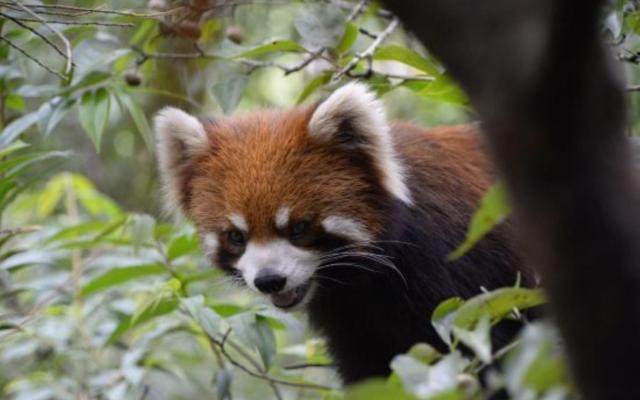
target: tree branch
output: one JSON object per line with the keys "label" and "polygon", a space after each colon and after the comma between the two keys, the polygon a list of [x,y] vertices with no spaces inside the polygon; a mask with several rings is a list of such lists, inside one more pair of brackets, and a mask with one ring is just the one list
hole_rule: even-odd
{"label": "tree branch", "polygon": [[128,23],[115,23],[95,21],[83,21],[61,20],[51,20],[49,19],[45,20],[30,18],[18,17],[14,17],[17,19],[24,22],[29,22],[45,24],[71,25],[78,26],[96,26],[115,27],[119,27],[134,28],[136,24]]}
{"label": "tree branch", "polygon": [[[397,27],[399,23],[398,19],[394,17],[388,25],[376,38],[364,52],[355,55],[351,61],[342,69],[340,70],[333,76],[332,81],[337,81],[345,75],[349,73],[358,65],[361,60],[365,59],[370,60],[378,48]],[[369,66],[369,72],[371,69]]]}
{"label": "tree branch", "polygon": [[579,2],[548,0],[497,0],[475,3],[459,0],[387,0],[387,4],[440,59],[467,92],[483,120],[483,126],[494,161],[510,192],[519,241],[525,248],[527,261],[538,268],[564,341],[576,383],[585,399],[640,398],[636,371],[620,360],[640,360],[640,246],[640,187],[625,135],[625,105],[620,76],[601,40],[598,22],[605,0]]}
{"label": "tree branch", "polygon": [[63,75],[44,64],[25,50],[12,42],[7,38],[0,34],[0,40],[4,42],[11,47],[16,50],[29,59],[48,72],[58,77],[62,80],[67,79]]}
{"label": "tree branch", "polygon": [[[272,384],[308,389],[326,391],[337,390],[337,388],[318,384],[294,382],[284,380],[273,377],[258,368],[255,371],[247,367],[232,357],[226,349],[226,345],[228,342],[228,338],[231,332],[231,328],[229,328],[220,339],[207,335],[210,345],[218,349],[227,361],[247,374],[254,377],[264,380]],[[256,361],[252,360],[251,364],[255,367],[260,365]],[[245,352],[245,358],[248,356]],[[237,347],[233,348],[238,351]]]}
{"label": "tree branch", "polygon": [[38,20],[46,27],[58,37],[63,43],[65,47],[65,54],[63,55],[66,59],[66,63],[64,71],[64,75],[70,80],[73,69],[74,66],[72,48],[70,43],[68,39],[60,32],[47,23],[44,19],[34,12],[28,8],[14,0],[14,4],[22,9],[33,17]]}

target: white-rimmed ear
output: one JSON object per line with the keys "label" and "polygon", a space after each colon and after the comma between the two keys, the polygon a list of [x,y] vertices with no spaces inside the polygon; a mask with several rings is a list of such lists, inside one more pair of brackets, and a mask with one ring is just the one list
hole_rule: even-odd
{"label": "white-rimmed ear", "polygon": [[168,212],[185,211],[184,200],[187,196],[184,183],[188,178],[186,170],[191,161],[194,157],[208,148],[209,143],[205,129],[201,122],[194,117],[179,109],[171,107],[165,107],[158,112],[154,119],[154,127],[156,139],[156,148],[159,170],[165,198],[164,205]]}
{"label": "white-rimmed ear", "polygon": [[411,195],[405,181],[404,168],[394,148],[389,126],[381,103],[366,85],[354,82],[339,88],[316,108],[309,122],[309,135],[315,139],[329,142],[332,141],[349,146],[361,148],[369,153],[383,177],[382,184],[387,191],[405,203],[411,204]]}

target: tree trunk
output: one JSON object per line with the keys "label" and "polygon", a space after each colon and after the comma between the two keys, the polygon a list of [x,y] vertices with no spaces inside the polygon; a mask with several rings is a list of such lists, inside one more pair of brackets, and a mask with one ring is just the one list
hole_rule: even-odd
{"label": "tree trunk", "polygon": [[640,188],[633,171],[628,142],[624,136],[625,104],[615,64],[600,40],[598,22],[603,1],[517,0],[468,1],[460,0],[387,1],[388,5],[431,51],[439,57],[467,92],[483,120],[495,161],[510,191],[518,233],[526,247],[528,261],[538,268],[549,296],[551,308],[565,342],[574,377],[584,397],[590,399],[640,398],[636,364],[640,357]]}

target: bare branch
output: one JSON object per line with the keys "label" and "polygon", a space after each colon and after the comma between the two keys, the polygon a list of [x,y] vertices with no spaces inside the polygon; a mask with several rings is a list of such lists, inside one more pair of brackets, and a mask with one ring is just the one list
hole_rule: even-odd
{"label": "bare branch", "polygon": [[12,42],[7,38],[1,35],[0,36],[0,40],[6,43],[11,47],[16,50],[48,72],[58,77],[63,80],[66,78],[63,75],[44,64],[25,50]]}
{"label": "bare branch", "polygon": [[0,230],[0,237],[5,236],[13,236],[26,233],[30,233],[38,231],[42,229],[42,227],[38,225],[32,225],[28,226],[25,226],[12,229],[4,229]]}
{"label": "bare branch", "polygon": [[31,32],[42,39],[42,40],[56,51],[61,56],[66,58],[66,54],[54,43],[50,40],[44,35],[21,21],[7,14],[0,12],[0,16],[8,19],[15,23],[21,27]]}
{"label": "bare branch", "polygon": [[[318,384],[293,382],[280,379],[270,376],[267,372],[263,371],[259,368],[255,371],[247,367],[231,356],[226,349],[226,344],[231,343],[228,339],[231,332],[230,327],[220,339],[207,335],[211,346],[217,348],[227,361],[249,375],[266,381],[272,384],[308,389],[325,391],[336,390],[337,388]],[[254,359],[252,363],[253,366],[259,365]],[[234,346],[235,351],[239,349]]]}
{"label": "bare branch", "polygon": [[352,21],[358,18],[363,11],[366,6],[369,2],[369,0],[360,0],[353,9],[350,13],[347,18],[347,21]]}
{"label": "bare branch", "polygon": [[65,47],[65,53],[66,63],[64,73],[69,79],[72,72],[74,66],[72,49],[71,45],[69,41],[61,32],[54,28],[50,25],[41,17],[37,14],[28,8],[14,0],[14,4],[22,9],[33,17],[39,20],[46,27],[57,36],[63,43]]}
{"label": "bare branch", "polygon": [[60,20],[45,20],[29,18],[19,17],[14,17],[24,22],[42,23],[51,24],[67,25],[82,26],[94,26],[117,27],[122,27],[131,28],[135,27],[135,24],[129,23],[115,23],[95,21],[82,21]]}
{"label": "bare branch", "polygon": [[[74,11],[82,12],[78,15],[82,15],[90,13],[107,14],[125,16],[147,18],[154,18],[160,16],[168,15],[187,8],[184,6],[180,6],[169,10],[151,13],[140,13],[108,9],[83,7],[66,5],[42,4],[21,4],[21,6],[32,9],[52,9]],[[0,5],[5,6],[15,4],[8,2],[0,1]],[[66,16],[76,16],[79,14],[70,14]],[[65,14],[56,14],[60,16]]]}
{"label": "bare branch", "polygon": [[303,364],[296,364],[285,366],[282,368],[285,370],[294,370],[310,368],[335,368],[334,364],[312,363],[307,363]]}
{"label": "bare branch", "polygon": [[386,39],[396,29],[399,24],[399,20],[394,17],[386,28],[382,31],[365,51],[361,53],[355,55],[351,61],[341,70],[336,73],[332,79],[334,82],[337,81],[346,74],[350,73],[358,64],[361,60],[366,59],[371,59],[378,48]]}

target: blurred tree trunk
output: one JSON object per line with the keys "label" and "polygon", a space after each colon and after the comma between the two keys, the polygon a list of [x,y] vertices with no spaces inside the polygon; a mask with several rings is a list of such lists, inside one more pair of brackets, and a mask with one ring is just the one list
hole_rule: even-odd
{"label": "blurred tree trunk", "polygon": [[563,335],[574,376],[586,399],[640,398],[640,385],[636,382],[637,368],[632,366],[640,359],[640,190],[633,172],[627,141],[624,135],[625,121],[624,98],[613,61],[599,38],[599,23],[602,1],[502,0],[485,1],[443,0],[388,0],[387,4],[422,41],[442,60],[468,93],[482,118],[496,162],[510,191],[520,236],[527,248],[528,261],[537,267],[549,296],[553,313]]}

